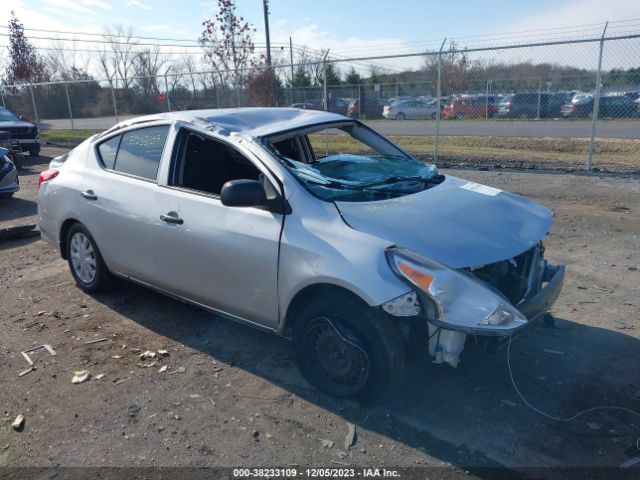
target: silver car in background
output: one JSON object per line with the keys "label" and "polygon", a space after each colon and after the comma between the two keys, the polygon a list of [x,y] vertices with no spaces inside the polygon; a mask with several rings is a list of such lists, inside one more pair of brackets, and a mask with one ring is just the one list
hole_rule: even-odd
{"label": "silver car in background", "polygon": [[[39,224],[43,238],[58,247],[79,287],[90,293],[109,288],[114,276],[126,278],[226,317],[290,338],[299,368],[309,382],[329,394],[376,403],[401,380],[406,356],[427,347],[434,360],[456,366],[467,339],[485,340],[490,344],[510,336],[545,315],[561,290],[565,267],[552,265],[544,259],[543,237],[549,232],[552,216],[548,209],[525,198],[487,186],[440,174],[433,165],[421,163],[362,123],[334,113],[286,108],[248,108],[167,113],[129,120],[85,141],[41,175],[38,197]],[[349,152],[329,152],[327,139],[337,134],[348,138]]]}
{"label": "silver car in background", "polygon": [[383,107],[383,117],[387,119],[403,120],[408,119],[435,119],[437,115],[437,101],[426,101],[419,99],[403,99],[390,101],[390,104]]}

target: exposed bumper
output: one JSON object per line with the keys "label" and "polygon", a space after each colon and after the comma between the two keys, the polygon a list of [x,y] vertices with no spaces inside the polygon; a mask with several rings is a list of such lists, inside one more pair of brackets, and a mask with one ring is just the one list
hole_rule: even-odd
{"label": "exposed bumper", "polygon": [[518,306],[518,310],[528,319],[530,323],[538,319],[547,312],[557,299],[562,289],[565,273],[565,265],[557,265],[547,264],[544,272],[543,281],[548,282],[545,287],[541,289],[538,293],[526,301],[522,304]]}

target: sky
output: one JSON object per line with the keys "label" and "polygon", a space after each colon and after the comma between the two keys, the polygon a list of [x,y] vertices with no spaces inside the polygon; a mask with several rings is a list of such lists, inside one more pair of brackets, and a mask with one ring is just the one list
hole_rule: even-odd
{"label": "sky", "polygon": [[[640,31],[640,0],[457,0],[451,1],[409,0],[382,1],[378,0],[270,0],[270,21],[272,49],[276,52],[288,53],[289,36],[295,47],[329,48],[331,56],[346,57],[410,53],[427,49],[437,50],[443,38],[456,39],[459,45],[478,46],[509,42],[521,42],[599,34],[606,20],[612,21],[610,32]],[[0,3],[0,26],[7,25],[10,10],[14,10],[26,28],[98,33],[117,24],[134,27],[135,35],[195,40],[202,30],[202,21],[215,15],[217,2],[197,0],[5,0]],[[264,39],[262,0],[237,0],[238,13],[256,26],[255,43],[261,49]],[[548,50],[545,54],[550,62],[576,55],[585,57],[572,62],[592,63],[593,49],[565,51],[558,47],[558,53]],[[633,52],[623,52],[608,56],[610,63],[626,64],[625,56],[635,59]],[[384,62],[392,68],[416,65],[414,60]],[[77,48],[95,48],[95,44],[78,41],[73,44]],[[53,40],[32,40],[39,47],[52,46]],[[0,46],[6,44],[6,29],[0,28]],[[30,36],[53,36],[47,33],[27,31]],[[535,54],[521,51],[516,54],[524,59]],[[73,35],[59,34],[67,38]]]}

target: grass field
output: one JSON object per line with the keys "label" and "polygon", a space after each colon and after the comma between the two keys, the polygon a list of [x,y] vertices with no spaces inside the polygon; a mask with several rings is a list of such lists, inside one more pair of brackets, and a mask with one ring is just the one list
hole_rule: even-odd
{"label": "grass field", "polygon": [[[576,167],[585,166],[590,142],[586,139],[545,138],[442,136],[439,141],[439,152],[441,160],[456,162],[475,163],[536,163]],[[596,141],[593,165],[601,167],[631,170],[640,170],[640,140],[600,139]],[[388,138],[416,157],[429,161],[433,158],[434,136],[389,136]],[[97,132],[92,130],[48,130],[41,133],[42,138],[48,143],[73,146]],[[343,134],[327,136],[327,145],[329,153],[343,152],[358,153],[359,144]],[[325,148],[325,135],[315,134],[310,137],[315,150],[324,153]]]}

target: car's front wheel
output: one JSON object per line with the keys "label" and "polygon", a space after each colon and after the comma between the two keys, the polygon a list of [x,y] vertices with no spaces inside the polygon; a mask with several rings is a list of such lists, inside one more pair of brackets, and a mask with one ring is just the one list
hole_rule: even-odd
{"label": "car's front wheel", "polygon": [[29,153],[31,157],[35,157],[39,156],[41,149],[42,148],[38,145],[36,146],[31,146],[29,149]]}
{"label": "car's front wheel", "polygon": [[352,397],[368,405],[374,405],[393,389],[403,376],[405,364],[405,355],[401,337],[397,328],[388,318],[357,299],[348,295],[334,294],[309,302],[299,310],[296,316],[293,334],[293,345],[296,361],[304,378],[318,389],[337,397]]}
{"label": "car's front wheel", "polygon": [[77,284],[82,290],[93,293],[107,290],[110,286],[113,278],[105,264],[96,244],[93,238],[85,226],[79,223],[75,223],[69,230],[67,235],[66,248],[68,263],[72,274]]}

